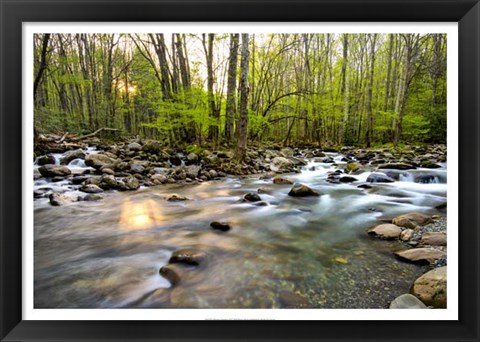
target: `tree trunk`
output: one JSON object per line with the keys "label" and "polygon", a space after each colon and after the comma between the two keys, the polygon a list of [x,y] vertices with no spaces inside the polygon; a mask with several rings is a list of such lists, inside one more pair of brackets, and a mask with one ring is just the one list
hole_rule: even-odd
{"label": "tree trunk", "polygon": [[236,87],[237,67],[238,59],[239,37],[239,34],[230,34],[230,51],[228,71],[227,96],[226,113],[225,130],[224,134],[225,136],[225,140],[228,142],[232,141],[234,136],[234,125],[236,110],[236,103],[235,99]]}
{"label": "tree trunk", "polygon": [[238,138],[237,147],[235,155],[236,160],[240,161],[240,162],[244,160],[246,153],[247,144],[248,128],[248,95],[249,91],[248,84],[249,56],[249,49],[248,45],[249,39],[249,34],[242,34],[241,68],[240,87],[240,110],[239,127],[237,127],[238,133]]}
{"label": "tree trunk", "polygon": [[370,56],[371,60],[370,73],[370,78],[368,90],[368,102],[367,106],[368,110],[367,125],[366,144],[369,149],[371,145],[373,125],[373,115],[372,100],[373,86],[374,78],[375,56],[375,48],[377,36],[378,35],[374,34],[370,37],[371,39],[371,45]]}

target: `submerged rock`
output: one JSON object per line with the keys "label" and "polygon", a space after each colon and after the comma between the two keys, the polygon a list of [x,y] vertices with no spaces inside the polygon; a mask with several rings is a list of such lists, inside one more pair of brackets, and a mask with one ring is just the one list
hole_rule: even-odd
{"label": "submerged rock", "polygon": [[421,300],[424,304],[438,308],[447,308],[447,266],[436,268],[426,273],[417,279],[413,284],[410,292]]}
{"label": "submerged rock", "polygon": [[423,174],[415,177],[414,180],[415,183],[421,183],[426,184],[433,183],[436,181],[436,177],[433,175],[427,174]]}
{"label": "submerged rock", "polygon": [[183,201],[190,200],[186,197],[178,194],[172,194],[167,197],[167,201],[175,202],[176,201]]}
{"label": "submerged rock", "polygon": [[299,183],[295,183],[288,194],[289,196],[298,197],[316,196],[320,196],[321,195],[317,192],[308,187],[307,185]]}
{"label": "submerged rock", "polygon": [[103,199],[103,196],[99,194],[88,194],[81,199],[84,201],[95,201]]}
{"label": "submerged rock", "polygon": [[309,303],[307,298],[300,294],[289,291],[281,291],[279,294],[278,300],[279,300],[280,307],[285,308],[304,308],[309,306]]}
{"label": "submerged rock", "polygon": [[427,309],[427,306],[421,301],[416,297],[411,294],[403,294],[393,300],[390,305],[390,309]]}

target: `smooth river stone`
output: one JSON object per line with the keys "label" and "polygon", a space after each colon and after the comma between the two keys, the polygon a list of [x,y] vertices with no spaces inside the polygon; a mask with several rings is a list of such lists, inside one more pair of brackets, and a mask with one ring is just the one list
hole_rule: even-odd
{"label": "smooth river stone", "polygon": [[288,194],[289,196],[298,197],[317,196],[321,195],[319,193],[313,190],[306,185],[298,183],[295,183]]}
{"label": "smooth river stone", "polygon": [[385,239],[395,239],[399,237],[401,233],[401,228],[393,224],[381,224],[367,231],[369,232],[366,232],[370,235]]}
{"label": "smooth river stone", "polygon": [[421,243],[428,245],[437,246],[446,246],[447,244],[447,236],[445,232],[427,232],[422,235]]}
{"label": "smooth river stone", "polygon": [[414,249],[409,249],[401,251],[395,252],[394,251],[394,255],[403,260],[408,261],[414,263],[431,263],[438,259],[447,257],[443,251],[431,248],[412,248]]}
{"label": "smooth river stone", "polygon": [[418,298],[411,294],[403,294],[393,300],[390,305],[390,309],[427,309],[427,306],[421,301]]}
{"label": "smooth river stone", "polygon": [[421,300],[424,304],[438,308],[446,308],[447,304],[447,266],[436,268],[424,274],[415,281],[410,292]]}
{"label": "smooth river stone", "polygon": [[405,214],[394,218],[392,221],[392,223],[401,227],[409,228],[413,229],[417,226],[422,226],[433,222],[432,218],[430,216],[420,213],[416,212],[412,212],[412,213]]}
{"label": "smooth river stone", "polygon": [[178,250],[174,252],[169,260],[169,263],[179,263],[191,265],[199,265],[204,261],[206,257],[205,253],[199,250],[195,249],[187,248],[188,249],[184,249]]}

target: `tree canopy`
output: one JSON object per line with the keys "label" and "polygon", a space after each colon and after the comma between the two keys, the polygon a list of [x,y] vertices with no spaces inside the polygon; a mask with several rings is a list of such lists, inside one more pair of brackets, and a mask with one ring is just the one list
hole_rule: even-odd
{"label": "tree canopy", "polygon": [[248,141],[271,141],[285,144],[314,143],[320,146],[339,145],[369,146],[390,143],[446,143],[446,34],[238,34],[166,34],[158,33],[136,34],[35,34],[34,41],[34,87],[35,129],[40,132],[63,131],[85,134],[103,127],[120,129],[126,137],[138,135],[175,144],[187,142],[236,145],[244,132]]}

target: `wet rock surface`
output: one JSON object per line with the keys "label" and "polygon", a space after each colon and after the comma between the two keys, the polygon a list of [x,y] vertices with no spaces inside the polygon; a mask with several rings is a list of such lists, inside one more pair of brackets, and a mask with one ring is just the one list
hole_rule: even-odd
{"label": "wet rock surface", "polygon": [[447,308],[447,266],[436,268],[424,274],[415,281],[411,289],[411,293],[421,300],[424,304],[438,308]]}

